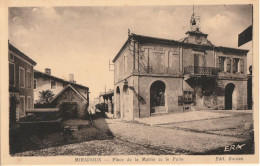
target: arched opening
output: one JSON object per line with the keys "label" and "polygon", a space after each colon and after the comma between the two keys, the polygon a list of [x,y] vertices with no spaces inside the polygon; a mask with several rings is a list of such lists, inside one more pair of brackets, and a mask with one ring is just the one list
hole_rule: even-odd
{"label": "arched opening", "polygon": [[151,85],[150,90],[150,113],[153,114],[151,113],[161,112],[165,112],[166,108],[165,110],[165,89],[166,87],[164,82],[160,81],[156,81]]}
{"label": "arched opening", "polygon": [[116,89],[116,104],[117,102],[116,107],[116,115],[119,119],[121,116],[120,109],[121,111],[120,107],[121,109],[120,96],[120,89],[118,86]]}
{"label": "arched opening", "polygon": [[237,94],[235,85],[232,83],[230,83],[226,85],[225,90],[225,109],[228,110],[237,109]]}
{"label": "arched opening", "polygon": [[16,99],[13,95],[10,99],[9,115],[9,123],[10,125],[15,124],[16,120]]}

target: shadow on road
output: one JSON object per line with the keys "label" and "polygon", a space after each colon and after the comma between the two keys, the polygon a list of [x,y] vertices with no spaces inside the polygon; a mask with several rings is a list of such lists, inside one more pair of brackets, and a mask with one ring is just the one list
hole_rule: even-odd
{"label": "shadow on road", "polygon": [[[10,130],[9,137],[10,153],[11,155],[17,153],[26,151],[43,149],[51,147],[83,142],[87,141],[98,140],[106,140],[113,139],[114,137],[107,124],[105,118],[101,117],[93,117],[89,120],[82,120],[78,119],[68,120],[63,121],[60,125],[48,124],[36,124],[24,125],[17,128],[13,130]],[[94,122],[98,122],[99,127],[93,126]]]}

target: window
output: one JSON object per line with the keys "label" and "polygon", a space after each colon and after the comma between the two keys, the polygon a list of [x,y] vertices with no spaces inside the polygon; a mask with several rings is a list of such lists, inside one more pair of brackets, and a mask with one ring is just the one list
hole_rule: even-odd
{"label": "window", "polygon": [[31,96],[27,96],[27,109],[31,109],[32,107],[31,108],[32,105]]}
{"label": "window", "polygon": [[244,60],[242,59],[240,59],[240,71],[243,75],[244,71]]}
{"label": "window", "polygon": [[19,68],[19,86],[22,88],[26,87],[25,86],[25,72],[24,68],[20,67]]}
{"label": "window", "polygon": [[219,68],[221,72],[222,72],[226,71],[223,69],[225,69],[224,65],[225,67],[225,63],[224,63],[226,58],[224,57],[219,57]]}
{"label": "window", "polygon": [[226,60],[226,72],[231,73],[231,60],[232,59],[228,58]]}
{"label": "window", "polygon": [[9,53],[9,60],[12,62],[14,62],[14,55],[11,53]]}
{"label": "window", "polygon": [[148,74],[150,69],[148,68],[150,68],[149,63],[149,49],[144,49],[144,56],[142,56],[140,57],[140,61],[141,61],[143,65],[144,63],[144,68]]}
{"label": "window", "polygon": [[56,89],[56,82],[55,81],[51,81],[51,89]]}
{"label": "window", "polygon": [[31,88],[31,82],[32,78],[31,80],[32,76],[30,71],[27,71],[27,87],[30,88]]}
{"label": "window", "polygon": [[167,68],[171,68],[172,66],[172,52],[170,51],[165,51],[165,67]]}
{"label": "window", "polygon": [[34,79],[34,89],[38,88],[37,87],[37,81],[38,80]]}
{"label": "window", "polygon": [[9,63],[9,85],[14,86],[15,84],[15,65],[13,63]]}
{"label": "window", "polygon": [[187,103],[192,103],[193,101],[193,92],[191,91],[184,91],[184,96],[183,97],[184,101],[182,102]]}
{"label": "window", "polygon": [[233,61],[233,73],[237,73],[238,71],[238,67],[239,59],[238,58],[234,58]]}
{"label": "window", "polygon": [[19,103],[20,107],[20,111],[21,110],[19,114],[20,115],[24,115],[25,113],[25,96],[20,96],[20,105]]}

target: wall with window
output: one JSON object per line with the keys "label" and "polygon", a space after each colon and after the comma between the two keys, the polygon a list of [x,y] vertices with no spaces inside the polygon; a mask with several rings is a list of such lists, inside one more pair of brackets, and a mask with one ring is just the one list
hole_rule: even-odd
{"label": "wall with window", "polygon": [[139,52],[139,69],[141,74],[144,75],[179,75],[180,73],[180,65],[181,61],[180,60],[180,51],[179,47],[175,46],[159,45],[161,46],[150,44],[143,44]]}
{"label": "wall with window", "polygon": [[42,77],[35,76],[34,83],[37,83],[32,86],[36,88],[35,90],[34,88],[34,103],[36,103],[39,98],[39,92],[43,91],[44,90],[51,90],[55,95],[59,93],[64,87],[65,86],[63,82],[55,80],[55,79],[46,78]]}
{"label": "wall with window", "polygon": [[9,86],[17,88],[20,92],[19,93],[21,101],[22,101],[19,105],[17,110],[21,110],[17,113],[20,117],[24,115],[27,108],[27,104],[30,108],[33,108],[33,102],[29,102],[32,101],[34,97],[33,92],[33,82],[34,78],[33,71],[33,65],[29,62],[17,54],[9,50]]}
{"label": "wall with window", "polygon": [[215,65],[215,60],[213,50],[198,50],[190,48],[183,48],[183,67],[191,66],[206,67],[214,67]]}
{"label": "wall with window", "polygon": [[122,52],[118,59],[116,60],[114,68],[114,77],[115,81],[114,82],[116,83],[123,80],[128,77],[132,74],[134,69],[133,70],[133,66],[134,60],[133,51],[130,51],[130,46],[127,46],[123,52],[122,50]]}
{"label": "wall with window", "polygon": [[229,53],[217,52],[217,66],[220,70],[219,76],[235,77],[245,77],[247,73],[247,68],[246,55],[241,54]]}

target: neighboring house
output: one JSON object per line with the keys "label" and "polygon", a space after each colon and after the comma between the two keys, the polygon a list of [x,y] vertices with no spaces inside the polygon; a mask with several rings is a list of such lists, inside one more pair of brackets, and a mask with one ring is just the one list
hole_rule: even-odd
{"label": "neighboring house", "polygon": [[230,110],[243,109],[247,109],[247,50],[217,46],[213,45],[207,38],[208,35],[201,32],[198,23],[193,14],[190,25],[191,29],[186,33],[187,37],[178,41],[138,35],[134,34],[129,35],[127,40],[113,60],[115,67],[114,74],[115,114],[117,118],[127,119],[131,120],[135,118],[146,117],[160,113],[181,112],[190,110],[211,109],[226,109]]}
{"label": "neighboring house", "polygon": [[72,118],[83,118],[87,111],[88,111],[89,101],[89,88],[85,86],[78,84],[74,80],[74,75],[72,74],[69,75],[70,80],[68,81],[65,80],[51,75],[51,69],[46,68],[45,73],[35,70],[34,73],[34,97],[35,95],[34,104],[38,103],[40,92],[48,90],[51,90],[54,94],[53,98],[49,101],[52,106],[60,108],[62,112],[66,112],[70,110],[71,110],[71,112],[65,114],[69,114],[72,112],[71,117]]}
{"label": "neighboring house", "polygon": [[110,91],[106,92],[100,94],[101,99],[103,99],[103,101],[101,102],[105,103],[105,109],[104,107],[105,112],[108,112],[110,114],[114,114],[114,90],[108,90]]}
{"label": "neighboring house", "polygon": [[11,44],[8,41],[9,51],[9,97],[10,105],[9,109],[10,125],[14,124],[26,115],[26,110],[34,107],[33,100],[34,102],[33,88],[33,84],[34,76],[33,71],[36,64],[36,62],[34,61],[26,55]]}

